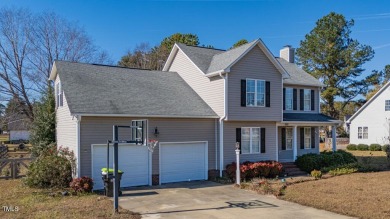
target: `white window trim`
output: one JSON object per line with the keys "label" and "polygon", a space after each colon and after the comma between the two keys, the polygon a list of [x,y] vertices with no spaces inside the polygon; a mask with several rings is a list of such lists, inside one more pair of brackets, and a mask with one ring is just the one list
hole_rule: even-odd
{"label": "white window trim", "polygon": [[358,128],[358,139],[368,139],[368,126],[361,126],[359,127]]}
{"label": "white window trim", "polygon": [[[293,92],[293,88],[285,88],[285,110],[293,110],[293,97],[294,99],[293,95],[294,96]],[[287,108],[288,104],[287,106],[288,100],[292,101],[291,102],[291,103],[290,107],[292,108]],[[291,91],[291,99],[288,99],[288,91]]]}
{"label": "white window trim", "polygon": [[[312,144],[311,139],[311,127],[304,127],[304,145],[304,149],[311,149],[311,142]],[[306,137],[306,132],[307,128],[309,131],[309,137]],[[309,142],[308,147],[305,143],[306,143],[306,139],[309,139]]]}
{"label": "white window trim", "polygon": [[[260,154],[261,152],[261,127],[241,127],[241,142],[242,140],[242,135],[243,129],[248,128],[250,129],[249,138],[250,139],[249,150],[250,150],[249,153],[244,153],[242,149],[241,150],[241,154],[245,155],[248,154]],[[253,152],[252,137],[252,129],[259,129],[259,152]]]}
{"label": "white window trim", "polygon": [[63,106],[63,93],[62,88],[61,81],[58,81],[55,86],[56,98],[56,107],[58,108]]}
{"label": "white window trim", "polygon": [[[266,81],[261,79],[258,79],[246,78],[246,107],[265,107],[266,103],[266,90],[265,85],[266,87]],[[247,86],[248,80],[254,80],[255,82],[255,91],[253,92],[248,92],[250,93],[254,93],[254,105],[248,105],[248,95]],[[264,104],[262,105],[257,105],[257,94],[258,96],[257,89],[257,81],[263,81],[264,85],[264,92],[262,93],[264,96]]]}
{"label": "white window trim", "polygon": [[[303,97],[304,101],[303,99],[304,103],[304,111],[311,111],[311,90],[309,89],[304,89],[304,99]],[[306,97],[305,93],[307,92],[309,93],[309,97],[307,100]],[[306,109],[306,101],[310,102],[309,103]]]}
{"label": "white window trim", "polygon": [[[286,150],[293,150],[293,128],[289,127],[287,128],[286,129],[285,141],[286,143]],[[287,131],[287,130],[291,130],[291,138],[288,138]],[[288,148],[288,141],[286,140],[291,139],[291,148]]]}
{"label": "white window trim", "polygon": [[385,111],[390,111],[390,98],[389,100],[385,100]]}

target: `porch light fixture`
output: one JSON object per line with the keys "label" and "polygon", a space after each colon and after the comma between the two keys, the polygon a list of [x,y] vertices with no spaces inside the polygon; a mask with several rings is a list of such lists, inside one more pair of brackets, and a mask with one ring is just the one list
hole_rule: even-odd
{"label": "porch light fixture", "polygon": [[154,133],[155,137],[158,137],[159,133],[157,126],[156,126],[154,130]]}

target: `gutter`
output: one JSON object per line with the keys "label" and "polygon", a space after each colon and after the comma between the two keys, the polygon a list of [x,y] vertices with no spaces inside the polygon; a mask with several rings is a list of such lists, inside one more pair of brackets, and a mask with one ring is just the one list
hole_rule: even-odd
{"label": "gutter", "polygon": [[230,68],[226,69],[225,69],[217,71],[210,73],[204,75],[207,77],[211,77],[218,76],[218,75],[223,78],[222,75],[223,74],[229,73],[230,72]]}
{"label": "gutter", "polygon": [[219,166],[220,171],[219,172],[221,178],[222,176],[222,175],[224,167],[224,145],[224,121],[227,117],[227,74],[225,77],[221,75],[225,72],[220,71],[219,75],[224,81],[224,116],[219,119],[219,137],[220,155],[220,168]]}

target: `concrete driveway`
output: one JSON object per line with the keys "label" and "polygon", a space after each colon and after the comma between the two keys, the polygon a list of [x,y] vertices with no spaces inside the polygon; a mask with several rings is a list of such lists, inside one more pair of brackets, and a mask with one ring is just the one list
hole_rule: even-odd
{"label": "concrete driveway", "polygon": [[254,192],[242,190],[235,188],[231,185],[222,185],[217,183],[206,181],[196,181],[192,182],[176,183],[159,186],[134,188],[123,192],[123,196],[120,199],[119,204],[122,208],[141,213],[144,218],[191,218],[202,219],[221,218],[225,219],[230,218],[286,218],[291,219],[306,218],[327,218],[331,219],[344,218],[351,218],[326,211],[304,206],[297,204],[277,199],[272,196],[259,195]]}

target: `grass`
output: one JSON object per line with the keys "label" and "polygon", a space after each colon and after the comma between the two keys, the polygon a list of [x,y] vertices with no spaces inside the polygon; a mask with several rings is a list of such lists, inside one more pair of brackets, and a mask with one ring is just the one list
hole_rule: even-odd
{"label": "grass", "polygon": [[364,165],[370,166],[380,170],[384,170],[389,169],[388,161],[387,160],[387,156],[385,152],[381,151],[349,151],[348,149],[348,152],[352,153],[358,160],[358,162]]}
{"label": "grass", "polygon": [[[20,179],[16,180],[0,180],[1,195],[0,202],[0,218],[125,218],[138,219],[142,217],[138,214],[127,210],[121,209],[119,210],[120,214],[113,215],[113,203],[109,198],[95,194],[88,194],[69,196],[63,196],[58,193],[58,191],[52,191],[40,189],[32,189],[24,186]],[[20,211],[10,212],[4,212],[2,206],[17,206]]]}
{"label": "grass", "polygon": [[284,190],[284,195],[279,198],[289,201],[292,201],[300,204],[330,211],[360,218],[390,218],[390,198],[390,172],[386,171],[385,172],[367,173],[357,173],[319,180],[311,181],[290,185]]}

